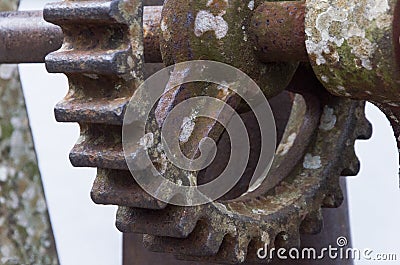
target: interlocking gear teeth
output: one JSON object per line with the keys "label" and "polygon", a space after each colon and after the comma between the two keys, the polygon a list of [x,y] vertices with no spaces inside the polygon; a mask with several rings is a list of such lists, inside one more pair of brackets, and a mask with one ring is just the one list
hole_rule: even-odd
{"label": "interlocking gear teeth", "polygon": [[127,103],[134,90],[143,79],[143,57],[142,10],[141,1],[115,1],[73,1],[54,3],[49,4],[45,7],[44,16],[46,20],[62,27],[64,35],[64,43],[61,49],[48,55],[46,59],[46,66],[49,72],[59,72],[67,74],[71,88],[65,99],[55,107],[56,120],[68,122],[91,123],[122,125],[123,115]]}
{"label": "interlocking gear teeth", "polygon": [[[337,119],[333,129],[329,130],[315,129],[297,165],[289,166],[287,177],[271,190],[260,187],[257,197],[251,193],[232,201],[216,202],[207,205],[192,207],[178,207],[159,202],[147,195],[134,181],[127,169],[121,146],[121,125],[126,104],[137,86],[143,79],[142,13],[141,1],[67,1],[46,6],[45,17],[64,28],[65,40],[62,50],[48,56],[47,66],[51,71],[67,73],[70,85],[70,90],[64,101],[58,104],[55,111],[58,121],[77,122],[81,125],[81,138],[71,153],[71,160],[75,166],[98,167],[98,175],[93,186],[92,199],[98,203],[119,205],[116,224],[121,231],[151,234],[145,237],[146,245],[156,251],[168,251],[183,259],[236,264],[251,261],[264,262],[256,258],[256,250],[265,244],[290,247],[299,245],[300,233],[316,233],[321,225],[320,211],[322,206],[339,206],[343,197],[339,184],[339,176],[345,168],[356,172],[353,147],[355,139],[370,137],[370,126],[363,115],[364,103],[335,98],[325,94],[319,98],[321,102],[333,109]],[[80,55],[91,56],[84,63]],[[342,161],[351,161],[346,166]],[[316,110],[309,113],[320,113]]]}
{"label": "interlocking gear teeth", "polygon": [[[119,228],[126,232],[134,232],[147,233],[154,236],[145,236],[145,243],[151,250],[173,252],[179,259],[226,263],[241,263],[245,260],[253,260],[250,251],[251,246],[259,246],[266,242],[271,246],[294,247],[299,247],[300,233],[317,233],[322,227],[321,207],[337,207],[341,204],[343,197],[339,184],[339,178],[343,168],[350,165],[344,165],[342,161],[352,161],[356,159],[352,146],[357,138],[360,131],[365,135],[369,132],[370,126],[362,115],[357,118],[356,112],[364,108],[364,103],[348,100],[338,101],[334,99],[326,104],[334,107],[338,128],[330,131],[320,130],[314,143],[308,148],[308,152],[316,155],[320,151],[321,169],[307,169],[301,164],[280,184],[268,195],[241,201],[235,201],[224,203],[213,203],[209,205],[196,207],[184,207],[194,212],[175,215],[179,211],[187,212],[181,207],[170,207],[166,212],[157,210],[147,211],[143,214],[136,209],[122,208],[129,213],[129,219],[119,214],[117,218]],[[334,146],[335,151],[344,155],[336,158],[333,152],[323,153],[333,142],[338,144]],[[168,224],[172,219],[174,224],[165,228],[160,228],[163,224]],[[181,229],[182,220],[180,216],[185,216],[185,228]],[[206,239],[215,237],[217,241],[213,244]],[[349,125],[355,122],[362,130]],[[215,255],[217,245],[221,246]],[[208,226],[204,226],[204,222],[208,222]],[[174,231],[165,232],[165,229]],[[160,213],[163,217],[159,219]],[[208,252],[208,256],[203,255]]]}

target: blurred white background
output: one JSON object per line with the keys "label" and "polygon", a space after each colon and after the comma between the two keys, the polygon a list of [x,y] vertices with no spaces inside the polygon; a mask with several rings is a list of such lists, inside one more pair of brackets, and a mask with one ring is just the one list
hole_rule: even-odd
{"label": "blurred white background", "polygon": [[[67,91],[67,81],[64,75],[47,73],[43,64],[20,65],[20,69],[26,101],[48,204],[61,265],[118,265],[122,264],[122,236],[114,226],[116,208],[95,205],[91,200],[89,194],[95,175],[95,169],[72,168],[67,155],[80,135],[77,124],[56,123],[53,113],[54,105],[63,98]],[[400,210],[400,192],[398,180],[398,152],[389,123],[384,115],[373,104],[368,104],[366,110],[367,118],[372,122],[374,130],[372,140],[356,142],[356,152],[361,161],[361,171],[357,177],[350,177],[346,180],[348,184],[353,248],[372,248],[375,252],[390,253],[397,253],[400,259]],[[33,10],[42,9],[47,0],[21,0],[20,10]],[[355,261],[355,265],[378,264],[376,261]],[[399,264],[395,262],[379,262],[379,264]]]}

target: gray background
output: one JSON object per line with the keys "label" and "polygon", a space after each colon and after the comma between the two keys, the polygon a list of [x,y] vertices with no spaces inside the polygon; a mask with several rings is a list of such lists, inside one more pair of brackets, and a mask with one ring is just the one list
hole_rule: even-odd
{"label": "gray background", "polygon": [[[122,236],[114,226],[116,207],[96,206],[90,199],[89,194],[95,175],[95,169],[72,168],[67,155],[80,135],[78,125],[74,124],[56,123],[53,113],[53,106],[63,98],[67,91],[67,81],[64,75],[47,74],[43,64],[36,65],[19,65],[32,129],[51,217],[61,264],[66,265],[84,264],[89,265],[120,265],[122,258]],[[350,197],[351,218],[353,246],[359,248],[369,248],[381,253],[397,253],[400,259],[400,213],[399,209],[400,197],[398,178],[398,152],[389,123],[384,115],[370,103],[366,109],[367,117],[373,124],[374,131],[372,139],[368,141],[357,141],[356,152],[361,161],[361,173],[356,177],[351,177],[347,180]],[[41,9],[48,0],[21,0],[20,10]],[[398,264],[398,262],[377,262],[364,260],[355,262],[357,265],[368,264]]]}

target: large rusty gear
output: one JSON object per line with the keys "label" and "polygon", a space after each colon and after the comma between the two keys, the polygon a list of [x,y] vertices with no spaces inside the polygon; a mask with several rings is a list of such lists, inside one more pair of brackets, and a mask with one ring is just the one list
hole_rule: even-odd
{"label": "large rusty gear", "polygon": [[321,207],[338,207],[344,198],[339,185],[339,176],[344,175],[353,175],[358,172],[359,164],[354,151],[355,139],[368,139],[371,133],[371,127],[364,115],[364,102],[341,98],[329,95],[309,71],[308,66],[301,66],[288,89],[303,96],[296,96],[289,119],[268,178],[255,191],[244,195],[199,206],[185,207],[173,206],[157,200],[142,190],[134,180],[126,165],[121,142],[121,128],[125,108],[135,89],[144,80],[144,69],[142,13],[142,1],[98,1],[66,1],[47,5],[44,12],[45,19],[62,27],[65,36],[63,47],[46,58],[47,69],[51,72],[65,73],[69,80],[70,90],[64,100],[55,107],[56,120],[63,122],[78,122],[81,128],[81,137],[71,152],[70,157],[72,164],[79,167],[96,167],[98,171],[91,195],[95,203],[118,205],[117,226],[122,232],[143,233],[145,245],[153,251],[170,252],[180,259],[237,264],[247,261],[261,262],[256,256],[256,250],[266,244],[284,247],[300,246],[300,233],[318,233],[322,226]]}

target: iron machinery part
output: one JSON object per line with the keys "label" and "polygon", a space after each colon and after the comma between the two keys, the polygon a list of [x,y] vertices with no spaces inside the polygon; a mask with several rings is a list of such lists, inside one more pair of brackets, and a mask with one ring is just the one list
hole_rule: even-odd
{"label": "iron machinery part", "polygon": [[[353,175],[357,173],[359,165],[353,149],[354,141],[358,138],[369,138],[372,129],[364,116],[364,102],[339,98],[325,93],[320,83],[308,72],[299,72],[294,83],[287,88],[291,91],[300,94],[294,101],[289,120],[277,151],[275,160],[267,182],[263,182],[259,188],[247,194],[235,194],[223,200],[200,206],[180,207],[158,201],[143,191],[133,179],[126,165],[121,142],[121,128],[125,105],[137,86],[143,81],[145,67],[143,50],[142,1],[66,1],[47,5],[44,11],[45,19],[60,26],[63,30],[65,38],[61,50],[46,56],[46,66],[52,72],[64,72],[69,80],[70,90],[65,99],[55,109],[57,120],[67,122],[78,122],[81,127],[81,137],[69,156],[74,166],[97,167],[98,171],[91,195],[96,203],[118,205],[117,226],[123,232],[143,233],[146,246],[154,251],[168,251],[182,259],[234,263],[240,263],[253,260],[258,261],[254,250],[268,243],[284,247],[299,246],[299,233],[316,233],[321,226],[321,207],[338,207],[343,198],[339,185],[339,175]],[[181,94],[168,103],[172,106],[183,98]],[[290,79],[286,74],[278,83],[285,84]],[[247,15],[241,21],[249,21]],[[172,54],[180,54],[178,49]],[[170,50],[167,43],[165,50]]]}
{"label": "iron machinery part", "polygon": [[319,1],[311,0],[306,0],[306,12],[305,21],[306,43],[308,54],[315,73],[324,85],[326,89],[335,95],[371,101],[384,112],[391,123],[398,146],[400,151],[400,103],[399,99],[400,93],[400,28],[399,17],[400,2],[396,0],[355,2],[330,0],[323,4]]}
{"label": "iron machinery part", "polygon": [[396,107],[399,107],[400,83],[400,74],[399,53],[400,49],[399,38],[400,34],[399,15],[400,2],[396,0],[370,1],[359,3],[352,1],[342,1],[330,0],[323,4],[319,1],[313,0],[307,0],[305,21],[306,43],[307,49],[314,71],[326,88],[332,93],[336,95],[369,100]]}
{"label": "iron machinery part", "polygon": [[[143,233],[146,246],[152,251],[172,253],[180,259],[221,263],[266,262],[256,258],[257,249],[267,244],[271,247],[299,247],[300,233],[317,233],[322,226],[321,207],[338,207],[343,199],[339,184],[339,175],[355,175],[360,167],[353,148],[355,138],[369,138],[371,128],[363,115],[364,103],[316,93],[321,88],[317,81],[302,83],[303,88],[312,86],[317,91],[299,91],[298,82],[293,91],[303,94],[303,100],[299,95],[295,101],[290,119],[277,151],[277,156],[267,181],[254,192],[205,205],[193,207],[181,207],[169,205],[156,205],[152,202],[143,207],[143,200],[140,206],[136,203],[137,199],[129,200],[128,186],[138,195],[138,189],[129,173],[120,171],[118,176],[109,171],[96,179],[92,192],[94,200],[105,204],[119,202],[120,206],[117,215],[117,227],[124,232]],[[275,179],[276,185],[271,184]]]}
{"label": "iron machinery part", "polygon": [[[394,129],[396,138],[400,146],[398,127],[399,116],[394,115],[399,109],[397,86],[399,73],[398,65],[399,35],[398,17],[395,15],[399,5],[396,0],[382,2],[372,1],[356,7],[350,1],[344,2],[331,1],[326,5],[317,5],[312,1],[265,2],[261,4],[250,1],[248,8],[255,9],[247,34],[243,36],[244,42],[253,41],[257,56],[262,62],[278,62],[311,61],[317,75],[330,92],[341,96],[372,101],[386,114]],[[43,62],[46,54],[58,48],[61,44],[63,35],[59,27],[45,22],[41,17],[41,11],[3,12],[0,17],[1,28],[0,33],[0,63],[18,63]],[[154,6],[162,1],[146,1],[152,5],[145,8],[143,13],[144,29],[144,51],[145,61],[154,63],[162,61],[159,46],[161,6]],[[335,30],[335,23],[339,23],[342,30]],[[350,19],[341,19],[341,17],[350,17]]]}
{"label": "iron machinery part", "polygon": [[[47,22],[43,19],[43,11],[12,11],[8,12],[0,12],[0,63],[41,63],[45,62],[45,56],[50,53],[60,49],[63,42],[64,35],[60,27],[51,23]],[[146,6],[143,11],[144,56],[147,63],[158,63],[162,62],[159,45],[160,26],[161,12],[162,6]]]}
{"label": "iron machinery part", "polygon": [[62,43],[62,32],[60,28],[45,21],[42,16],[42,11],[12,11],[8,12],[0,12],[0,63],[30,63],[43,62],[46,55],[51,52],[60,48]]}

